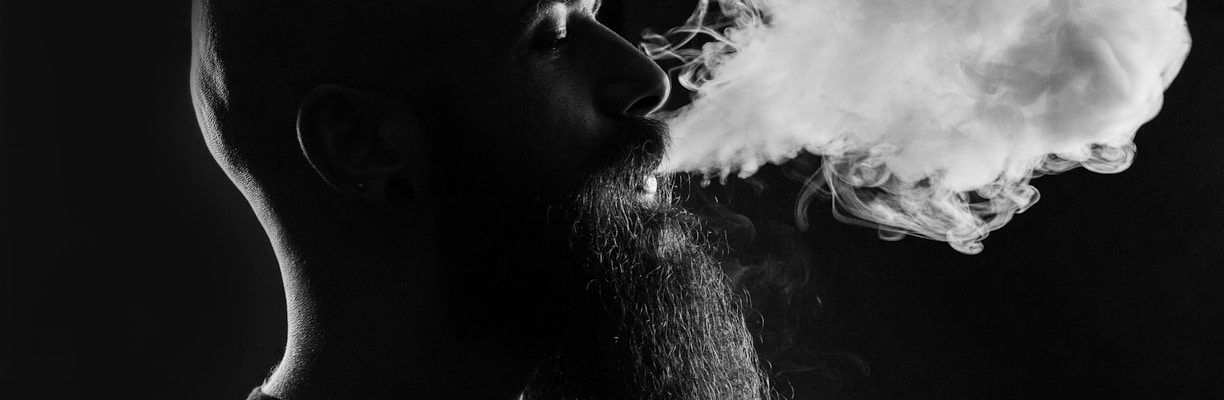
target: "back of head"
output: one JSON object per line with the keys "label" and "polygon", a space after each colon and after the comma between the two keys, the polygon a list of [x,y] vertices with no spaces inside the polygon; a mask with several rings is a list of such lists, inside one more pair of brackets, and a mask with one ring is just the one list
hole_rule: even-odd
{"label": "back of head", "polygon": [[311,178],[310,167],[300,152],[294,130],[299,105],[312,89],[322,84],[337,84],[352,87],[406,88],[414,76],[421,76],[419,63],[413,63],[428,49],[419,42],[420,27],[416,2],[375,0],[355,2],[338,0],[197,0],[194,5],[193,54],[191,82],[197,116],[207,143],[217,161],[252,202],[272,196],[293,195],[282,191],[300,190],[302,179]]}

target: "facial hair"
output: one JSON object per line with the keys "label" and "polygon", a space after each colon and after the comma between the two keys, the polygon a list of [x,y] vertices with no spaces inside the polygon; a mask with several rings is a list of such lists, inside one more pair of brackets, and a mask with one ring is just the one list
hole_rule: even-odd
{"label": "facial hair", "polygon": [[769,397],[768,382],[760,367],[739,303],[701,233],[699,221],[674,203],[668,176],[659,177],[657,193],[651,196],[643,192],[644,180],[661,161],[665,138],[658,123],[637,122],[607,166],[582,183],[564,209],[570,256],[558,266],[579,277],[571,287],[572,306],[562,308],[564,324],[556,336],[552,354],[533,376],[524,395],[525,400],[590,399],[658,399],[679,400],[763,399]]}

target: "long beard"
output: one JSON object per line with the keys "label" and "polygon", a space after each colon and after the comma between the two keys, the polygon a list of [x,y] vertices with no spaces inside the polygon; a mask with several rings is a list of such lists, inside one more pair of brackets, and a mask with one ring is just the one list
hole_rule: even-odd
{"label": "long beard", "polygon": [[562,311],[566,317],[551,355],[534,375],[524,395],[525,400],[584,399],[767,399],[769,389],[744,321],[739,302],[701,235],[696,218],[674,205],[666,177],[662,177],[654,198],[643,198],[642,179],[657,163],[657,152],[641,147],[629,150],[625,160],[599,173],[584,183],[566,209],[571,255],[568,268],[581,267],[574,275],[582,278],[570,295],[573,305]]}

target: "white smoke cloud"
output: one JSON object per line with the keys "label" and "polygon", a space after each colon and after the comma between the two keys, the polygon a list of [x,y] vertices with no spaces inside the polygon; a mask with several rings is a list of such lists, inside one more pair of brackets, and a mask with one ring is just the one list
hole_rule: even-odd
{"label": "white smoke cloud", "polygon": [[[725,177],[732,172],[746,178],[766,163],[782,163],[805,151],[822,156],[824,164],[809,191],[826,190],[852,218],[842,219],[880,227],[882,237],[900,238],[904,233],[945,241],[969,255],[982,251],[981,240],[1038,200],[1029,179],[1082,166],[1100,173],[1120,172],[1129,166],[1135,153],[1134,135],[1162,106],[1163,92],[1178,73],[1190,47],[1185,0],[717,0],[720,12],[707,14],[709,0],[702,0],[688,24],[661,35],[648,34],[642,47],[654,57],[685,60],[680,82],[696,93],[692,104],[666,116],[674,136],[664,172],[689,171]],[[701,36],[713,39],[699,49],[684,47]]]}

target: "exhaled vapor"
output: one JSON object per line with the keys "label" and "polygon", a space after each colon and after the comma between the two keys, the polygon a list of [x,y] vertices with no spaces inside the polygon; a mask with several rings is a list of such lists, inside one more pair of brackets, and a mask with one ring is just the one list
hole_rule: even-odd
{"label": "exhaled vapor", "polygon": [[[692,104],[665,115],[674,139],[662,171],[748,176],[766,163],[783,163],[805,151],[821,156],[823,165],[811,178],[798,208],[804,210],[813,193],[827,193],[845,214],[840,219],[879,228],[883,238],[899,238],[906,234],[950,242],[955,249],[970,255],[981,251],[983,238],[1038,201],[1031,178],[1081,167],[1107,174],[1126,170],[1135,156],[1134,133],[1161,110],[1163,93],[1179,71],[1190,49],[1185,0],[719,0],[702,0],[686,24],[662,34],[647,34],[643,47],[655,59],[681,59],[681,83],[695,94]],[[802,210],[796,215],[800,225],[807,225]]]}

